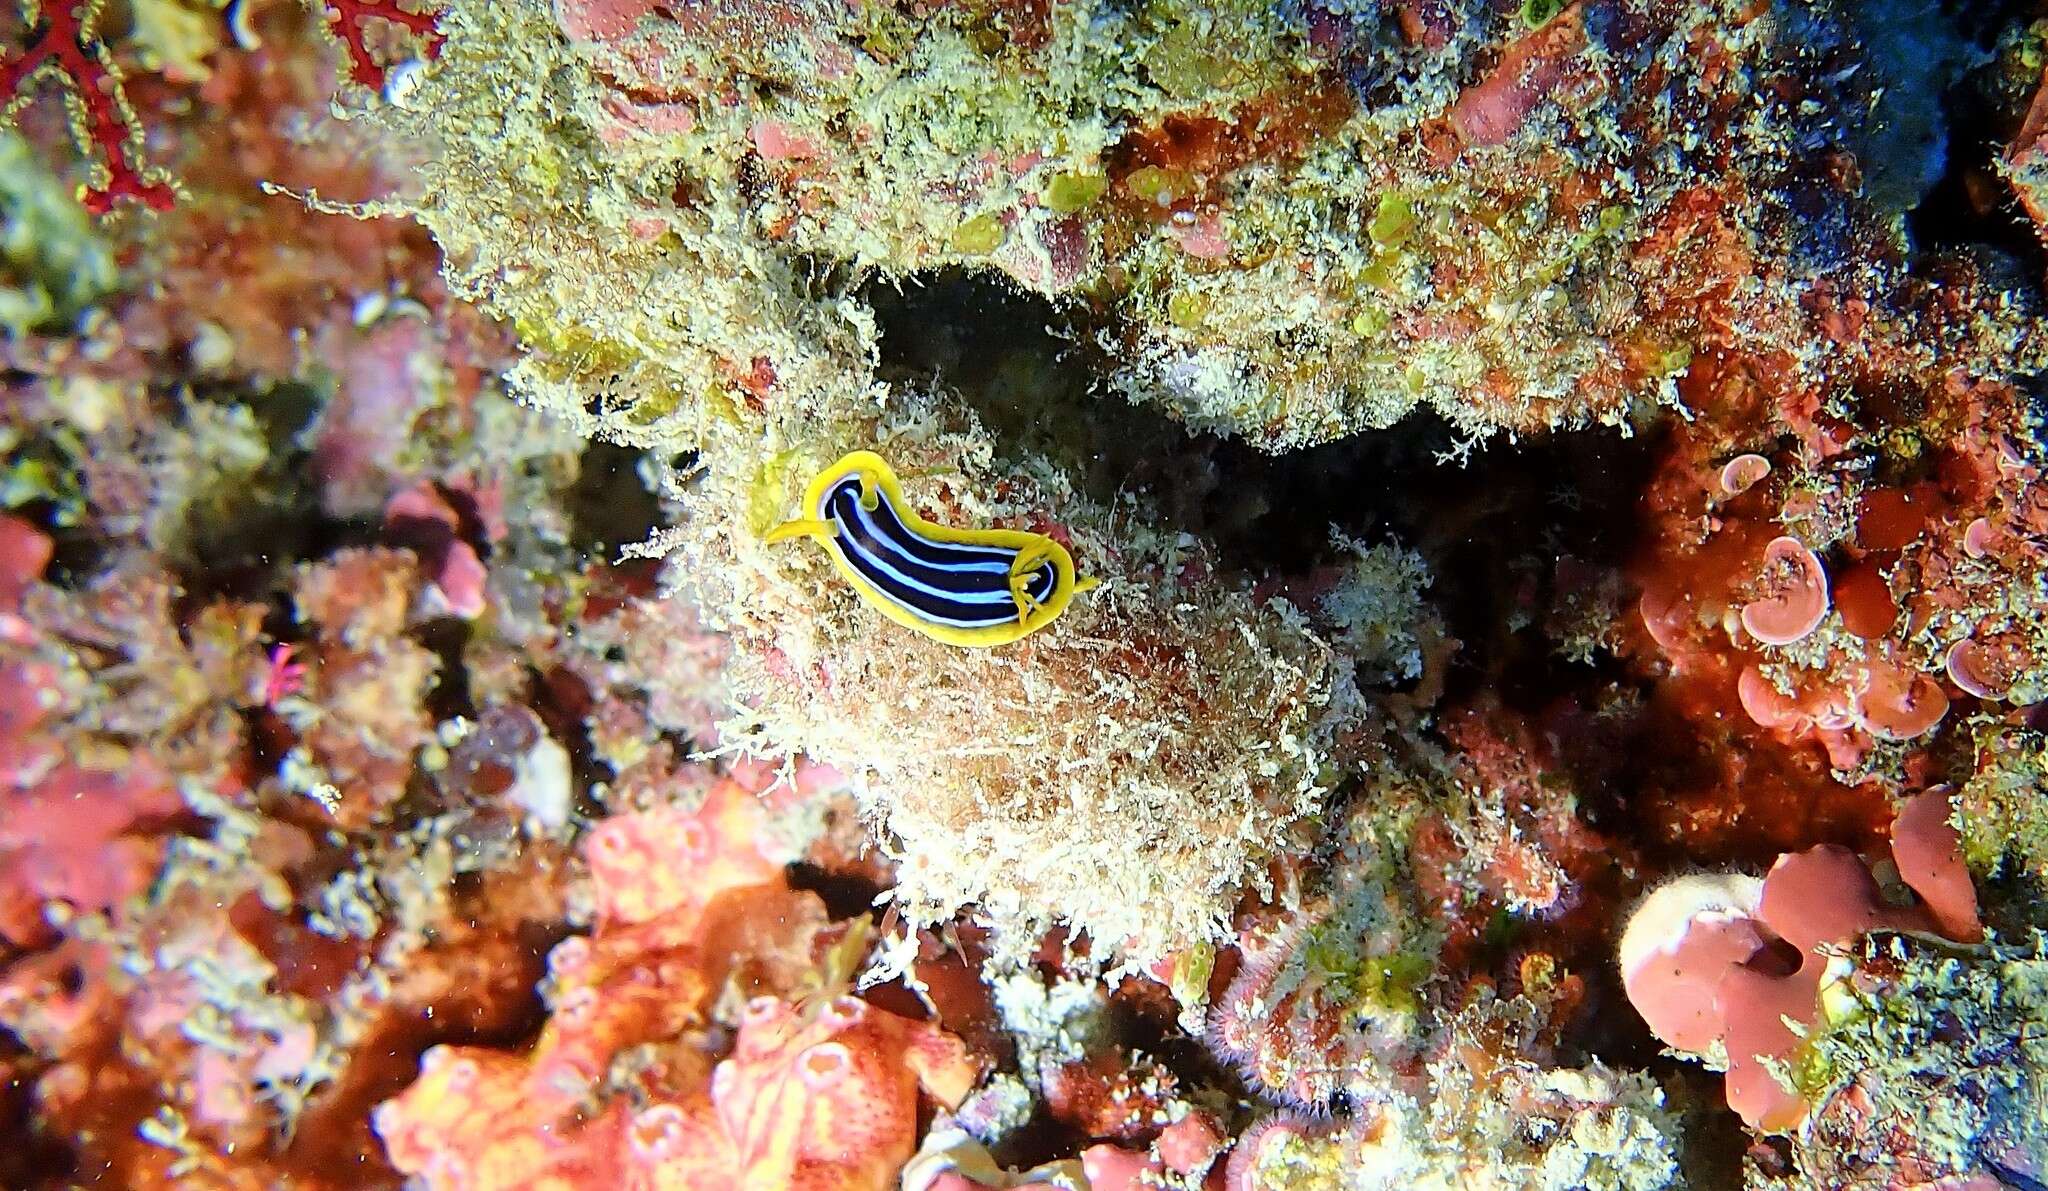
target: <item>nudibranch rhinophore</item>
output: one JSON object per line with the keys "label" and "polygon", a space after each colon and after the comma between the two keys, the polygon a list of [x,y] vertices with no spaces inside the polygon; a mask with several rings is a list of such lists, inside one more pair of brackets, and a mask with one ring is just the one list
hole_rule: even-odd
{"label": "nudibranch rhinophore", "polygon": [[765,536],[770,543],[804,537],[817,539],[858,594],[898,623],[949,644],[976,648],[1011,643],[1047,625],[1064,611],[1075,592],[1095,586],[1095,579],[1077,581],[1070,552],[1046,534],[1010,529],[959,529],[927,522],[908,507],[893,469],[878,454],[863,450],[846,455],[814,478],[805,493],[802,517],[777,526]]}

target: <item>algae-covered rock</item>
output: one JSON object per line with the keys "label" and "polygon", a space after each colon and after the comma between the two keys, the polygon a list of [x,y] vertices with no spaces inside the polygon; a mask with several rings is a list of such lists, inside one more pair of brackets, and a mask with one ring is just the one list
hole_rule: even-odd
{"label": "algae-covered rock", "polygon": [[[625,127],[592,47],[572,47],[538,5],[458,5],[445,20],[447,53],[395,116],[440,145],[415,213],[442,239],[454,283],[512,321],[531,353],[513,377],[534,400],[590,434],[696,454],[673,492],[687,516],[664,540],[672,571],[738,646],[731,683],[746,707],[747,745],[804,752],[863,778],[868,808],[903,867],[895,899],[918,920],[939,919],[972,902],[999,920],[1071,921],[1107,945],[1146,954],[1220,934],[1243,883],[1317,803],[1322,741],[1342,707],[1323,647],[1284,603],[1263,606],[1230,586],[1177,583],[1179,572],[1204,573],[1196,550],[1070,490],[1062,477],[1024,452],[997,463],[990,436],[948,399],[879,384],[872,314],[770,228],[762,170],[811,160],[804,131],[768,128],[760,111],[711,102],[736,80],[696,75],[729,51],[756,68],[834,62],[820,28],[794,22],[734,43],[706,43],[704,28],[664,29],[679,94],[705,98],[683,133]],[[763,542],[817,470],[856,447],[880,451],[903,476],[911,505],[939,523],[1058,529],[1084,572],[1103,581],[1043,634],[1003,651],[965,651],[900,628],[861,603],[815,551]],[[817,88],[856,86],[824,69]],[[754,149],[738,152],[719,135],[745,136]]]}
{"label": "algae-covered rock", "polygon": [[[1322,443],[1431,407],[1463,435],[1644,422],[1706,353],[1769,361],[1775,375],[1821,381],[1836,337],[1887,323],[1902,242],[1884,215],[1864,205],[1833,125],[1872,100],[1855,68],[1862,52],[1831,9],[1621,0],[1527,13],[1476,2],[1325,9],[1172,3],[955,6],[913,19],[886,5],[740,0],[694,7],[525,1],[450,6],[442,54],[383,115],[428,148],[419,197],[402,204],[441,241],[453,285],[510,323],[527,349],[513,383],[580,432],[690,456],[672,492],[687,515],[663,540],[674,576],[734,638],[746,746],[799,750],[863,776],[868,810],[904,866],[898,899],[924,921],[973,903],[1000,919],[1066,920],[1145,953],[1216,934],[1243,885],[1317,805],[1329,744],[1352,709],[1351,682],[1412,679],[1434,628],[1402,566],[1359,569],[1412,624],[1357,619],[1378,596],[1342,595],[1338,662],[1286,604],[1255,599],[1143,505],[1112,506],[933,386],[883,379],[877,317],[859,287],[955,268],[1041,294],[1095,369],[1094,403],[1127,398],[1270,449]],[[938,522],[1060,532],[1086,575],[1103,580],[1043,635],[993,654],[967,653],[898,628],[861,603],[814,550],[763,545],[817,470],[856,448],[891,458],[917,511]],[[1852,325],[1838,308],[1848,294],[1872,294]]]}
{"label": "algae-covered rock", "polygon": [[117,275],[112,251],[62,179],[48,169],[28,143],[14,130],[0,127],[0,328],[17,337],[36,328],[62,323],[114,288]]}
{"label": "algae-covered rock", "polygon": [[1811,1043],[1810,1059],[1793,1075],[1813,1088],[1814,1117],[1793,1144],[1802,1185],[1834,1186],[1858,1179],[1910,1186],[1971,1182],[2027,1185],[2048,1170],[2048,1042],[2039,1031],[2048,1009],[2048,964],[2039,937],[1962,950],[1907,936],[1872,937],[1849,957],[1845,979],[1824,1002],[1829,1020]]}
{"label": "algae-covered rock", "polygon": [[716,386],[766,360],[801,393],[803,362],[747,348],[749,337],[787,327],[855,348],[842,332],[864,312],[829,282],[835,269],[897,277],[953,266],[987,271],[1071,305],[1107,379],[1106,390],[1274,449],[1325,442],[1429,406],[1474,435],[1594,423],[1628,424],[1674,396],[1691,353],[1713,345],[1800,354],[1812,324],[1800,305],[1818,287],[1849,284],[1857,245],[1886,249],[1886,216],[1859,203],[1853,172],[1830,154],[1833,115],[1864,104],[1851,34],[1822,7],[1792,19],[1751,5],[1618,3],[1572,7],[1531,29],[1522,14],[1468,2],[1347,14],[1266,6],[1070,3],[1039,10],[967,5],[912,19],[883,6],[732,2],[674,14],[648,6],[455,6],[441,64],[404,102],[443,145],[423,214],[449,247],[456,275],[492,298],[535,351],[530,380],[564,409],[667,441],[685,437]]}

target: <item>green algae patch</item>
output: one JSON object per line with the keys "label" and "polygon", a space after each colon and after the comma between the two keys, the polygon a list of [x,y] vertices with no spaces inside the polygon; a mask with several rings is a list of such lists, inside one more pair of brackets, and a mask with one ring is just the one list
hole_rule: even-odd
{"label": "green algae patch", "polygon": [[1190,291],[1179,291],[1168,297],[1167,310],[1169,320],[1176,326],[1190,330],[1198,329],[1207,317],[1211,307],[1211,301],[1201,293]]}
{"label": "green algae patch", "polygon": [[956,252],[971,256],[986,256],[1000,248],[1008,235],[1003,221],[998,214],[986,213],[962,222],[951,234],[950,245]]}
{"label": "green algae patch", "polygon": [[1194,99],[1228,86],[1243,72],[1227,53],[1219,53],[1212,33],[1191,21],[1175,25],[1145,53],[1144,63],[1150,79],[1170,96],[1179,99]]}
{"label": "green algae patch", "polygon": [[1124,186],[1139,200],[1160,208],[1166,208],[1195,194],[1197,189],[1194,177],[1186,171],[1158,166],[1146,166],[1132,171],[1124,177]]}
{"label": "green algae patch", "polygon": [[1367,228],[1368,234],[1373,243],[1385,248],[1400,248],[1417,228],[1418,217],[1416,205],[1412,197],[1402,193],[1387,193],[1379,199]]}
{"label": "green algae patch", "polygon": [[1364,1007],[1382,1013],[1413,1015],[1420,1009],[1419,989],[1435,971],[1435,957],[1411,950],[1367,957],[1356,975],[1353,987],[1357,1002]]}
{"label": "green algae patch", "polygon": [[1109,181],[1105,175],[1069,172],[1056,175],[1048,182],[1044,195],[1044,205],[1059,214],[1073,214],[1092,206],[1107,192]]}

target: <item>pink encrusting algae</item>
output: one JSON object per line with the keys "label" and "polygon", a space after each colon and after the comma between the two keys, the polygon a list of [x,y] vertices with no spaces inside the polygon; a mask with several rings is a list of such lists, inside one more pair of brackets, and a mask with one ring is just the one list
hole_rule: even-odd
{"label": "pink encrusting algae", "polygon": [[[1921,898],[1914,906],[1892,907],[1864,863],[1847,849],[1825,844],[1778,860],[1761,881],[1736,874],[1684,877],[1656,890],[1634,911],[1619,950],[1628,995],[1662,1041],[1682,1052],[1725,1064],[1727,1101],[1751,1126],[1780,1133],[1796,1127],[1812,1106],[1770,1066],[1793,1063],[1803,1036],[1819,1023],[1829,949],[1877,931],[1937,931],[1960,942],[1975,943],[1983,937],[1976,899],[1954,830],[1945,822],[1950,803],[1945,792],[1936,789],[1913,796],[1899,811],[1892,827],[1892,854],[1901,880]],[[1797,959],[1789,971],[1775,970],[1765,956],[1774,940],[1789,945]]]}
{"label": "pink encrusting algae", "polygon": [[[90,912],[113,908],[149,888],[163,856],[157,828],[185,806],[154,758],[113,747],[85,757],[68,746],[55,722],[71,699],[58,658],[37,647],[36,630],[14,610],[16,627],[0,645],[0,939],[17,946],[47,942],[53,933],[44,916],[51,905]],[[49,540],[16,518],[0,517],[0,547],[7,550],[8,573],[0,581],[0,603],[18,609],[35,595],[52,552]]]}
{"label": "pink encrusting algae", "polygon": [[1794,537],[1779,537],[1770,542],[1764,551],[1761,582],[1762,596],[1742,606],[1741,623],[1756,639],[1768,645],[1789,645],[1811,634],[1826,615],[1830,606],[1827,576],[1818,558]]}

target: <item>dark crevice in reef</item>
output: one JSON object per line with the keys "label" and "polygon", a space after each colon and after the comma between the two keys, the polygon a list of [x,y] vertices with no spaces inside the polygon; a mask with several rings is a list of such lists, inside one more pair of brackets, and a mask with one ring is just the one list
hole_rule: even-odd
{"label": "dark crevice in reef", "polygon": [[1657,435],[1627,438],[1613,430],[1566,432],[1519,444],[1497,439],[1475,451],[1463,467],[1442,466],[1434,476],[1401,477],[1406,499],[1396,524],[1399,536],[1422,550],[1436,579],[1430,595],[1460,645],[1446,693],[1458,703],[1483,690],[1510,708],[1536,716],[1569,692],[1589,692],[1625,680],[1622,664],[1603,652],[1575,661],[1559,651],[1558,627],[1544,623],[1547,611],[1578,601],[1594,608],[1604,593],[1583,585],[1622,566],[1636,547],[1634,507],[1655,458]]}
{"label": "dark crevice in reef", "polygon": [[2021,19],[2026,5],[2019,0],[1946,0],[1938,6],[1961,52],[1973,59],[1970,69],[1947,81],[1938,98],[1939,119],[1946,132],[1945,154],[1934,182],[1905,217],[1913,245],[1927,251],[1970,245],[1986,246],[2015,260],[2019,275],[2038,278],[2048,261],[2029,219],[2014,199],[2009,185],[1998,173],[1999,164],[2015,135],[2038,77],[2008,78],[1995,54],[1998,33]]}
{"label": "dark crevice in reef", "polygon": [[641,476],[640,467],[645,451],[593,440],[582,453],[577,480],[565,501],[571,516],[570,546],[586,560],[610,563],[622,546],[646,540],[663,521],[658,500]]}
{"label": "dark crevice in reef", "polygon": [[11,1141],[0,1153],[0,1187],[28,1187],[37,1185],[38,1178],[48,1185],[61,1185],[63,1179],[77,1176],[76,1156],[69,1146],[47,1133],[36,1109],[35,1083],[49,1065],[32,1054],[12,1032],[0,1028],[0,1134]]}
{"label": "dark crevice in reef", "polygon": [[[1907,215],[1907,226],[1914,246],[1927,252],[1973,245],[1988,247],[2014,260],[2016,275],[2039,277],[2048,261],[2030,222],[1994,169],[2004,150],[2004,142],[1992,140],[1986,125],[1978,119],[1959,119],[1949,165],[1924,200]],[[1966,106],[1976,101],[1965,99],[1958,101]]]}
{"label": "dark crevice in reef", "polygon": [[1514,443],[1502,438],[1472,449],[1463,464],[1444,461],[1458,437],[1444,420],[1420,410],[1392,428],[1277,456],[1216,434],[1195,432],[1164,414],[1091,389],[1092,373],[1080,332],[1054,304],[988,277],[948,272],[864,291],[881,325],[883,377],[894,381],[936,384],[961,395],[1003,444],[1047,455],[1097,499],[1137,495],[1165,526],[1207,540],[1225,572],[1245,580],[1298,576],[1338,558],[1331,530],[1369,542],[1393,540],[1422,552],[1436,578],[1431,596],[1462,643],[1448,693],[1453,700],[1486,687],[1511,708],[1534,711],[1568,690],[1616,678],[1619,666],[1566,661],[1536,622],[1573,573],[1557,564],[1565,556],[1598,568],[1619,565],[1634,548],[1632,509],[1657,451],[1658,435],[1627,437],[1612,429],[1565,432]]}
{"label": "dark crevice in reef", "polygon": [[1046,455],[1098,500],[1137,495],[1164,526],[1206,539],[1226,570],[1253,577],[1301,572],[1330,556],[1330,527],[1361,536],[1383,536],[1402,498],[1401,482],[1435,470],[1435,455],[1452,447],[1454,433],[1438,419],[1411,418],[1395,428],[1304,451],[1275,456],[1218,434],[1195,432],[1163,413],[1093,389],[1094,371],[1077,331],[1059,307],[993,278],[950,271],[865,290],[882,327],[882,369],[885,379],[936,384],[960,395],[1003,444]]}

